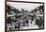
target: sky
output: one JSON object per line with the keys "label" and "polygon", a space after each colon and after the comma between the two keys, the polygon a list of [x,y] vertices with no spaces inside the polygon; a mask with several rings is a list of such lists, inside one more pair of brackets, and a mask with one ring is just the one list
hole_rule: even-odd
{"label": "sky", "polygon": [[39,4],[29,3],[25,3],[13,2],[7,2],[8,5],[12,6],[20,11],[21,11],[22,7],[24,10],[28,10],[28,12],[29,12],[38,7],[44,4]]}

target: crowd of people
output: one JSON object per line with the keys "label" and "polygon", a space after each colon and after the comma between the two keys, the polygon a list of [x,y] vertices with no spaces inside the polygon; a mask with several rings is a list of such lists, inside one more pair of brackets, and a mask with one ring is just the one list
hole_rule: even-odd
{"label": "crowd of people", "polygon": [[[39,9],[36,11],[36,9],[32,11],[35,11],[33,16],[31,15],[29,16],[29,15],[24,15],[23,13],[22,15],[17,15],[17,12],[16,13],[14,11],[8,11],[8,13],[7,14],[9,14],[9,15],[7,15],[7,30],[21,30],[23,27],[27,27],[32,25],[37,25],[40,28],[42,27],[42,29],[44,24],[43,22],[45,21],[43,20],[43,8],[42,8],[43,6],[42,7],[39,7],[40,9]],[[31,13],[30,11],[29,13]],[[10,17],[9,15],[11,15]],[[17,10],[18,11],[18,10]],[[20,13],[20,12],[19,12]],[[9,13],[10,13],[10,14]],[[13,15],[13,16],[12,16]]]}

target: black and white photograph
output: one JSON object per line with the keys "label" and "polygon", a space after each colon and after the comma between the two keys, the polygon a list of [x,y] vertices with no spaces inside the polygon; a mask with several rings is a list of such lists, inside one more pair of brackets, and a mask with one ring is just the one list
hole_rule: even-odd
{"label": "black and white photograph", "polygon": [[7,7],[7,11],[6,16],[7,14],[6,19],[6,23],[7,27],[6,25],[7,29],[5,30],[10,31],[14,31],[27,30],[33,30],[44,29],[44,4],[42,3],[32,3],[24,2],[26,3],[22,2],[7,2],[7,6],[5,7]]}

